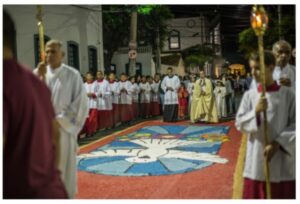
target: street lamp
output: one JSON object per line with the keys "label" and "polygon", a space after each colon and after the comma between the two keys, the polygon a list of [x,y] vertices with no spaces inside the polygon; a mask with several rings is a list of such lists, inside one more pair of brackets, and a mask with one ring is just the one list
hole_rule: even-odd
{"label": "street lamp", "polygon": [[[255,32],[258,38],[259,57],[260,69],[261,77],[262,91],[261,97],[265,97],[266,87],[266,77],[265,72],[264,55],[263,36],[267,28],[268,24],[268,17],[263,6],[262,5],[256,6],[256,5],[252,7],[251,20],[251,25]],[[270,177],[270,173],[269,164],[266,158],[265,157],[264,166],[264,170],[266,185],[266,191],[267,199],[271,199],[271,192]],[[266,111],[267,110],[263,111],[264,121],[264,140],[265,146],[268,145],[269,141],[268,134],[268,130],[267,115]]]}

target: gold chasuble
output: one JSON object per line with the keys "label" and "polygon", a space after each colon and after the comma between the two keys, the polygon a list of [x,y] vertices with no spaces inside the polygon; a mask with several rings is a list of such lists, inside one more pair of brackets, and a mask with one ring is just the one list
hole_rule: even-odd
{"label": "gold chasuble", "polygon": [[206,79],[201,79],[197,80],[194,86],[194,90],[192,98],[191,111],[190,115],[192,124],[193,123],[199,121],[213,122],[217,123],[218,121],[217,110],[215,100],[213,93],[213,89],[211,81],[209,79],[205,78]]}

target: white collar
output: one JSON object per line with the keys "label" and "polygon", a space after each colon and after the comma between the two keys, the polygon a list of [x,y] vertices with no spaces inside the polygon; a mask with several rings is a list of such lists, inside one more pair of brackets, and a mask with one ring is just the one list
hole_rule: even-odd
{"label": "white collar", "polygon": [[49,66],[51,65],[47,65],[47,69],[48,68],[47,70],[49,70],[50,73],[54,75],[58,73],[63,69],[61,68],[65,65],[62,63],[59,67],[54,69]]}

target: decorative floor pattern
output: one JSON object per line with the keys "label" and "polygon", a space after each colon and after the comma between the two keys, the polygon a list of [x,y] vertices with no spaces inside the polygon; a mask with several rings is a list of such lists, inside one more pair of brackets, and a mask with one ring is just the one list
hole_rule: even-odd
{"label": "decorative floor pattern", "polygon": [[202,126],[180,125],[154,125],[152,126],[146,126],[115,138],[114,140],[107,144],[97,148],[87,153],[78,155],[77,160],[78,169],[82,171],[98,174],[121,176],[155,176],[162,175],[179,174],[201,169],[216,163],[224,164],[228,162],[227,158],[219,157],[218,152],[221,147],[222,143],[229,141],[227,134],[229,130],[229,126]]}

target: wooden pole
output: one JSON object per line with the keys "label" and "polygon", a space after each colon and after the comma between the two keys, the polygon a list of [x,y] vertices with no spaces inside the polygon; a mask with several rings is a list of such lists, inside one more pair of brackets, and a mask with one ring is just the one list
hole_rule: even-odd
{"label": "wooden pole", "polygon": [[[39,37],[39,45],[40,61],[41,62],[45,63],[45,51],[44,34],[44,28],[42,20],[43,16],[42,10],[42,6],[41,5],[37,5],[36,10],[37,8],[37,13],[36,17],[38,22],[37,22]],[[43,81],[45,81],[45,75],[44,74],[39,78]]]}
{"label": "wooden pole", "polygon": [[[261,76],[262,92],[261,97],[265,97],[266,89],[266,83],[264,57],[263,37],[262,35],[259,35],[258,38],[259,53],[260,59],[260,71],[261,73],[260,78]],[[266,183],[266,189],[267,199],[271,199],[271,192],[270,177],[270,173],[269,164],[267,160],[267,158],[265,158],[264,161],[264,171]],[[263,112],[263,117],[264,137],[264,144],[266,147],[269,143],[268,128],[267,114],[265,109]]]}
{"label": "wooden pole", "polygon": [[40,60],[41,62],[45,62],[45,51],[44,34],[44,28],[42,20],[43,16],[42,10],[42,6],[40,5],[38,5],[37,8],[37,16],[36,16],[38,21],[37,26],[38,26],[39,38],[39,46],[40,56]]}
{"label": "wooden pole", "polygon": [[[267,28],[268,22],[268,17],[263,7],[264,6],[254,6],[252,10],[251,24],[258,38],[259,57],[260,71],[261,83],[262,87],[262,91],[261,98],[265,97],[266,89],[266,81],[265,66],[264,53],[263,36]],[[270,171],[269,164],[266,157],[265,157],[264,162],[264,170],[266,186],[266,195],[267,199],[271,199],[271,192],[270,175]],[[267,114],[266,110],[263,111],[264,140],[264,144],[265,148],[269,143],[268,128]]]}

